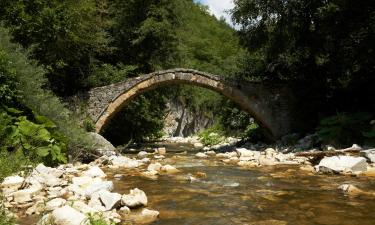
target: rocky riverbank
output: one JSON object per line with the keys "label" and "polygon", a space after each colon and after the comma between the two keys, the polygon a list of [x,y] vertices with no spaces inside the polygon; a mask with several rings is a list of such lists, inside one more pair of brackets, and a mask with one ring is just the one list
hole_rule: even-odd
{"label": "rocky riverbank", "polygon": [[[190,181],[197,181],[206,177],[205,173],[185,174],[180,169],[166,163],[165,156],[167,152],[166,148],[160,147],[151,152],[142,151],[130,158],[112,152],[101,157],[89,164],[72,164],[62,165],[56,168],[47,167],[41,164],[35,168],[7,178],[3,182],[1,186],[4,197],[4,206],[17,217],[21,220],[32,215],[39,215],[40,219],[37,224],[48,224],[71,225],[87,224],[96,220],[105,220],[109,224],[144,224],[156,221],[160,212],[147,208],[148,202],[146,193],[142,191],[142,187],[134,187],[127,193],[120,193],[114,192],[113,180],[108,179],[108,172],[113,173],[120,169],[128,170],[137,175],[152,180],[157,180],[159,176],[172,175]],[[313,174],[338,174],[354,176],[375,176],[375,150],[364,150],[355,145],[348,149],[332,150],[327,153],[315,150],[296,153],[286,153],[276,148],[255,149],[231,147],[231,151],[223,152],[216,146],[210,148],[202,146],[197,138],[193,138],[187,142],[202,150],[195,154],[196,158],[207,160],[217,161],[247,169],[283,165],[294,165],[302,171]],[[349,195],[375,195],[371,192],[363,191],[351,184],[344,184],[337,188]],[[112,179],[121,179],[122,174],[115,174]],[[175,141],[181,143],[186,143],[186,139]],[[224,146],[231,146],[229,143]]]}

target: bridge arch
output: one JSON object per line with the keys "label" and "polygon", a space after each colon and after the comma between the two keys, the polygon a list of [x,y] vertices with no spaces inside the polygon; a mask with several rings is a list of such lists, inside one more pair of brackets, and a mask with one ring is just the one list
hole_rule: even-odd
{"label": "bridge arch", "polygon": [[267,88],[262,84],[258,82],[246,82],[230,81],[218,76],[194,70],[184,69],[175,69],[156,72],[129,79],[123,82],[103,87],[92,89],[89,93],[89,114],[95,122],[95,128],[97,133],[102,132],[104,128],[108,125],[113,117],[134,98],[148,91],[164,86],[176,84],[188,84],[207,88],[217,92],[227,97],[238,104],[244,111],[248,112],[265,131],[270,138],[276,139],[288,132],[288,128],[285,123],[277,123],[281,117],[285,117],[286,114],[273,115],[274,113],[270,104],[279,103],[283,98],[280,92],[274,93],[272,88]]}

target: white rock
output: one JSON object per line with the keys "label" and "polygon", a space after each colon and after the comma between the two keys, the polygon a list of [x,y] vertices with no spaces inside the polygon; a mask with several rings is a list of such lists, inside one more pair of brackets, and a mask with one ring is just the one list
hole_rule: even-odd
{"label": "white rock", "polygon": [[85,189],[85,194],[88,198],[89,197],[94,193],[100,191],[112,191],[114,186],[112,181],[101,181],[97,180],[99,181],[95,181],[89,186]]}
{"label": "white rock", "polygon": [[47,167],[43,164],[39,164],[35,169],[35,171],[41,174],[46,174],[54,176],[56,178],[60,178],[64,173],[64,171],[63,170],[49,167]]}
{"label": "white rock", "polygon": [[128,158],[129,157],[119,156],[115,156],[110,158],[112,165],[121,167],[130,168],[136,168],[142,165],[142,163],[136,160]]}
{"label": "white rock", "polygon": [[104,206],[105,206],[106,210],[110,210],[117,206],[120,202],[122,198],[122,197],[120,194],[116,193],[112,193],[108,191],[102,191],[101,193],[100,191],[99,197]]}
{"label": "white rock", "polygon": [[122,205],[132,208],[143,206],[147,206],[147,197],[144,191],[141,190],[137,188],[130,190],[130,194],[122,196]]}
{"label": "white rock", "polygon": [[199,143],[194,143],[194,148],[202,148],[205,146],[203,144],[198,142]]}
{"label": "white rock", "polygon": [[370,150],[365,150],[361,152],[362,155],[368,159],[371,163],[375,163],[375,149],[368,149]]}
{"label": "white rock", "polygon": [[252,157],[254,156],[254,152],[250,150],[248,150],[244,148],[237,148],[236,151],[239,157]]}
{"label": "white rock", "polygon": [[148,172],[149,171],[160,171],[162,166],[160,163],[153,163],[151,164],[147,167]]}
{"label": "white rock", "polygon": [[145,151],[140,151],[138,154],[139,157],[145,157],[149,154]]}
{"label": "white rock", "polygon": [[154,155],[154,158],[157,159],[164,159],[166,157],[162,155]]}
{"label": "white rock", "polygon": [[160,147],[156,149],[155,153],[162,155],[165,155],[166,153],[166,148],[164,147]]}
{"label": "white rock", "polygon": [[54,222],[55,225],[89,225],[89,222],[87,217],[86,216],[75,209],[69,206],[66,206],[56,209],[52,212],[52,218]]}
{"label": "white rock", "polygon": [[166,173],[176,173],[180,171],[174,167],[170,165],[166,165],[161,167],[161,171],[162,171]]}
{"label": "white rock", "polygon": [[200,158],[205,158],[209,157],[205,154],[201,152],[198,153],[194,155],[197,157]]}
{"label": "white rock", "polygon": [[142,209],[141,214],[140,214],[142,218],[143,219],[141,219],[143,223],[151,223],[157,220],[158,216],[159,216],[159,212],[154,210],[144,209]]}
{"label": "white rock", "polygon": [[210,156],[215,156],[216,154],[216,152],[214,151],[207,151],[203,153]]}
{"label": "white rock", "polygon": [[362,172],[367,171],[367,166],[366,159],[362,157],[342,156],[334,156],[332,157],[326,157],[321,160],[318,166],[318,170],[321,172],[327,172],[331,171],[340,172]]}
{"label": "white rock", "polygon": [[131,210],[126,206],[124,206],[120,208],[119,211],[120,214],[130,214],[131,212]]}
{"label": "white rock", "polygon": [[94,166],[92,167],[88,170],[83,173],[83,176],[94,177],[92,178],[98,177],[102,178],[106,177],[106,175],[98,166]]}
{"label": "white rock", "polygon": [[75,185],[82,186],[86,186],[90,185],[93,181],[93,178],[88,176],[83,176],[81,177],[73,177],[72,179],[72,183]]}
{"label": "white rock", "polygon": [[2,181],[1,187],[5,188],[9,188],[16,189],[20,188],[23,183],[26,180],[22,177],[18,176],[9,176],[11,177],[6,177],[3,182]]}
{"label": "white rock", "polygon": [[39,194],[42,189],[42,187],[40,186],[34,185],[26,189],[20,190],[13,193],[12,195],[14,199],[13,200],[14,202],[19,203],[24,203],[32,201],[32,199],[35,195]]}
{"label": "white rock", "polygon": [[150,158],[146,158],[148,157],[141,159],[140,162],[145,164],[150,163],[151,159],[150,161]]}
{"label": "white rock", "polygon": [[46,203],[45,210],[48,211],[52,211],[58,208],[63,206],[66,202],[66,200],[61,198],[56,198],[54,199],[53,199]]}
{"label": "white rock", "polygon": [[263,156],[259,157],[259,164],[263,166],[273,166],[277,164],[277,162],[273,159],[267,158],[266,156]]}
{"label": "white rock", "polygon": [[[72,203],[72,207],[77,210],[84,214],[91,214],[99,212],[102,212],[100,211],[99,211],[89,206],[82,201],[75,201]],[[103,208],[103,212],[105,210],[104,206]]]}
{"label": "white rock", "polygon": [[107,140],[102,136],[96,133],[91,132],[90,134],[94,142],[95,146],[97,152],[102,155],[111,156],[116,154],[115,149],[115,147]]}

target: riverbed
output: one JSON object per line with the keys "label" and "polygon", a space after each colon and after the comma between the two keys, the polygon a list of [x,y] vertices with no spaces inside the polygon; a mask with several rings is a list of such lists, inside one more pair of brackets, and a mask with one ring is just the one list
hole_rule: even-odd
{"label": "riverbed", "polygon": [[[178,168],[180,173],[169,175],[161,175],[155,180],[150,179],[140,176],[138,172],[127,169],[110,170],[106,171],[114,182],[116,192],[125,193],[137,186],[146,192],[149,200],[149,207],[159,211],[161,216],[155,224],[175,225],[180,224],[265,224],[324,224],[371,225],[375,224],[375,198],[370,196],[347,196],[337,189],[340,184],[349,183],[368,191],[375,191],[375,179],[368,177],[360,177],[337,175],[320,175],[301,170],[298,165],[261,167],[248,169],[241,168],[235,165],[226,164],[217,158],[201,159],[195,157],[196,150],[190,146],[176,144],[166,145],[167,151],[166,157],[161,164],[169,164]],[[114,178],[115,173],[125,175],[120,179]]]}

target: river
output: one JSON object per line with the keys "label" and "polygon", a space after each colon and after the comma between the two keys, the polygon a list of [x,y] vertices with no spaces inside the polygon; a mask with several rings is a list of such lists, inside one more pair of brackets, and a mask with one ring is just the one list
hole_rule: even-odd
{"label": "river", "polygon": [[[333,175],[319,175],[300,170],[298,166],[279,166],[244,169],[234,165],[223,164],[219,159],[212,158],[208,159],[198,159],[193,155],[197,152],[190,146],[174,144],[166,146],[168,154],[161,164],[170,164],[178,168],[182,172],[174,175],[161,175],[156,181],[139,176],[138,171],[124,170],[112,170],[106,171],[114,181],[116,192],[126,193],[131,189],[137,187],[143,190],[147,193],[150,208],[160,211],[160,219],[153,224],[171,225],[210,224],[220,225],[237,224],[279,225],[286,224],[304,224],[371,225],[375,224],[375,202],[373,197],[365,196],[352,197],[344,195],[337,187],[344,183],[351,183],[367,191],[375,190],[375,180],[371,178]],[[196,176],[197,172],[201,176],[205,173],[207,177],[196,180],[187,179],[190,175]],[[116,174],[124,174],[123,178],[117,180],[112,177]]]}

